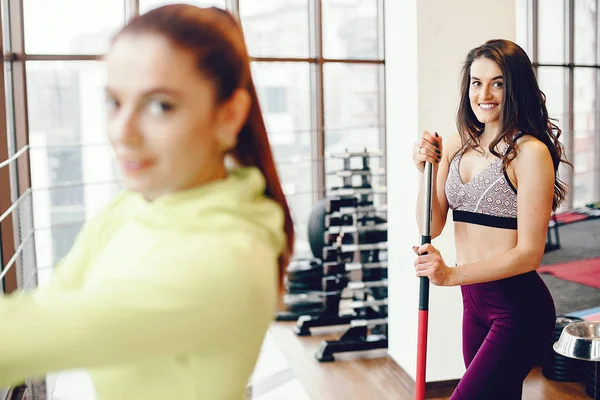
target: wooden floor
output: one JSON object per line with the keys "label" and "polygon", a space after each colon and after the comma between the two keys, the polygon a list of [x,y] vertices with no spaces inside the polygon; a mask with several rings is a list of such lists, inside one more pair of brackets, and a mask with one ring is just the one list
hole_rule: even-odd
{"label": "wooden floor", "polygon": [[[297,378],[312,400],[335,400],[339,399],[352,400],[378,399],[413,400],[413,383],[403,370],[384,352],[375,351],[361,354],[348,354],[336,355],[336,361],[331,363],[321,363],[316,360],[314,354],[322,340],[337,340],[342,331],[331,334],[307,337],[298,337],[292,331],[293,323],[279,322],[273,325],[270,331]],[[539,368],[535,368],[526,380],[524,386],[523,400],[589,400],[582,383],[565,383],[550,381],[543,377]],[[451,390],[429,389],[428,400],[444,400],[449,398]]]}

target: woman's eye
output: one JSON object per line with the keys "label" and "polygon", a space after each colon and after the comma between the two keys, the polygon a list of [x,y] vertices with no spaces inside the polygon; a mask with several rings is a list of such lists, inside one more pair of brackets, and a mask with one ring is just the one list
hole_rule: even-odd
{"label": "woman's eye", "polygon": [[501,82],[495,82],[494,85],[495,87],[499,88],[503,87],[503,83]]}
{"label": "woman's eye", "polygon": [[475,81],[471,83],[473,84],[472,85],[476,87],[480,86],[480,82],[476,81]]}
{"label": "woman's eye", "polygon": [[113,98],[111,97],[106,97],[105,102],[106,108],[109,110],[116,110],[119,106],[118,102]]}
{"label": "woman's eye", "polygon": [[161,115],[167,113],[173,109],[173,105],[169,103],[164,101],[154,100],[149,103],[149,106],[151,113],[157,115]]}

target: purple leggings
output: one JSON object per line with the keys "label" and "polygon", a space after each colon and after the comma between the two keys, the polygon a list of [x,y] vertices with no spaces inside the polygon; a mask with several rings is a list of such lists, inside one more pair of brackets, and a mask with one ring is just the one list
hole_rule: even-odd
{"label": "purple leggings", "polygon": [[521,400],[523,381],[536,363],[540,361],[552,338],[556,318],[553,300],[545,284],[536,272],[532,272],[497,281],[461,286],[464,308],[463,321],[463,356],[467,370],[449,400]]}

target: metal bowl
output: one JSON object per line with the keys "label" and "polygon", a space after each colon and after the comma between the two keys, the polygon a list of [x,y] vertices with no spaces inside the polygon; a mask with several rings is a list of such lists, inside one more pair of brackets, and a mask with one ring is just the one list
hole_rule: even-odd
{"label": "metal bowl", "polygon": [[559,339],[553,346],[554,350],[559,354],[569,358],[577,359],[595,362],[600,361],[600,322],[578,322],[567,325],[563,330]]}

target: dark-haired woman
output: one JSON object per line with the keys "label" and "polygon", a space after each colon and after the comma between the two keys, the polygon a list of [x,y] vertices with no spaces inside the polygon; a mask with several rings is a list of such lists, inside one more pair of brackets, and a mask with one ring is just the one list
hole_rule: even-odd
{"label": "dark-haired woman", "polygon": [[[451,400],[514,400],[521,399],[523,381],[550,342],[555,322],[555,310],[551,295],[536,271],[544,252],[548,223],[552,213],[565,197],[565,187],[557,176],[558,166],[563,160],[563,147],[557,139],[561,132],[548,118],[544,94],[540,91],[528,56],[517,44],[506,40],[491,40],[469,52],[462,71],[461,100],[457,117],[458,134],[448,139],[443,145],[440,134],[425,132],[414,146],[413,160],[421,173],[426,162],[433,162],[435,177],[431,231],[433,239],[443,231],[449,208],[453,214],[457,260],[457,266],[448,267],[438,251],[432,244],[413,248],[418,256],[415,262],[416,276],[429,278],[433,284],[443,286],[461,285],[464,306],[463,323],[463,352],[466,371],[452,396]],[[422,215],[418,200],[417,214]]]}
{"label": "dark-haired woman", "polygon": [[250,70],[249,59],[240,27],[228,11],[180,5],[162,7],[132,20],[116,37],[106,60],[108,72],[107,87],[108,133],[126,190],[83,229],[69,254],[57,267],[51,283],[31,293],[0,297],[0,385],[5,386],[52,371],[84,368],[90,372],[99,400],[201,400],[245,400],[245,387],[258,359],[261,343],[274,314],[282,271],[291,255],[294,234],[289,210],[277,175]]}

